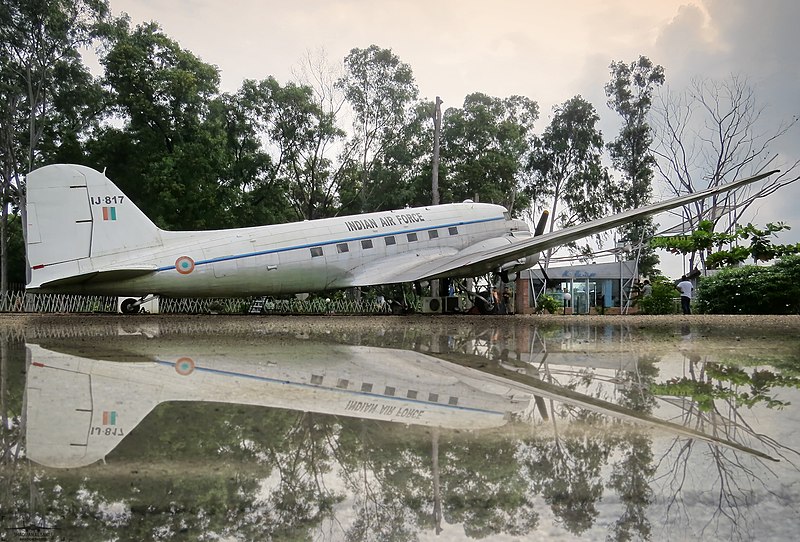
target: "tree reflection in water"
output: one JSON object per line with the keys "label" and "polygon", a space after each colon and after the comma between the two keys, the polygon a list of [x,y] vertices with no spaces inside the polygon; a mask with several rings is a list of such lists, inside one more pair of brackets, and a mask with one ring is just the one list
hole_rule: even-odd
{"label": "tree reflection in water", "polygon": [[[680,436],[667,440],[586,407],[538,396],[518,419],[504,427],[477,432],[405,426],[386,422],[235,404],[185,402],[158,405],[101,464],[66,470],[45,468],[25,460],[21,441],[25,363],[23,343],[6,338],[2,342],[2,529],[34,525],[52,527],[64,539],[172,540],[229,538],[245,540],[301,539],[416,540],[423,533],[459,528],[468,538],[489,539],[500,532],[513,537],[531,536],[553,521],[571,535],[624,540],[653,538],[653,521],[691,525],[689,530],[724,537],[751,538],[755,494],[778,495],[773,470],[761,459],[733,449]],[[577,358],[569,353],[593,352],[599,342],[623,345],[629,329],[527,328],[517,326],[506,332],[457,330],[443,339],[403,332],[414,348],[525,382],[537,380],[619,405],[642,415],[669,410],[682,425],[769,451],[796,469],[797,450],[768,437],[742,410],[784,404],[783,389],[797,386],[796,372],[786,367],[741,365],[690,356],[685,363],[686,375],[659,374],[660,356],[634,352],[616,369],[581,364],[569,369],[559,360]],[[713,488],[714,513],[709,518],[691,508],[697,494]],[[602,505],[614,512],[606,533],[597,532]],[[374,339],[350,334],[346,340],[363,344]]]}

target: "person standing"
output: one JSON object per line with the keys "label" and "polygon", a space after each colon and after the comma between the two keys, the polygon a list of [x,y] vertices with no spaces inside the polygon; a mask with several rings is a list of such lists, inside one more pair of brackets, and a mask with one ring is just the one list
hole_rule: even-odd
{"label": "person standing", "polygon": [[646,297],[652,294],[652,285],[651,285],[649,280],[646,278],[643,282],[642,293],[642,297]]}
{"label": "person standing", "polygon": [[681,277],[681,281],[675,286],[680,292],[681,305],[683,314],[687,315],[692,313],[690,307],[693,290],[694,289],[692,284],[685,275]]}

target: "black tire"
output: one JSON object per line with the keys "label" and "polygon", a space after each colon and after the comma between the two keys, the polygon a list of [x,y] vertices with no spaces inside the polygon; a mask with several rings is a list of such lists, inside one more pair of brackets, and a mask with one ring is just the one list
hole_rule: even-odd
{"label": "black tire", "polygon": [[496,314],[497,310],[497,306],[493,303],[486,300],[491,300],[491,296],[490,292],[480,292],[478,296],[475,297],[474,301],[474,305],[478,310],[482,314]]}
{"label": "black tire", "polygon": [[128,298],[123,301],[120,306],[120,311],[124,314],[136,314],[140,312],[141,306],[136,304],[137,300],[132,298]]}

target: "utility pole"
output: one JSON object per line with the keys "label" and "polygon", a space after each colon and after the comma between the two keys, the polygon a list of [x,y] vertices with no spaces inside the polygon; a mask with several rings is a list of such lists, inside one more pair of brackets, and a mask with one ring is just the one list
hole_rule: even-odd
{"label": "utility pole", "polygon": [[440,143],[441,122],[442,118],[441,113],[441,104],[443,103],[438,95],[436,98],[433,117],[434,123],[434,142],[432,168],[432,204],[437,206],[440,202],[438,180],[439,157]]}

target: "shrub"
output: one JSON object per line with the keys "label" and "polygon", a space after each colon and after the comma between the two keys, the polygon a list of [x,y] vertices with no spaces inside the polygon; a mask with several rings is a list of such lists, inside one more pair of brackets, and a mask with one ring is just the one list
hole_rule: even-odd
{"label": "shrub", "polygon": [[652,281],[652,293],[648,296],[643,297],[638,301],[640,312],[646,314],[671,314],[675,312],[676,308],[674,298],[679,294],[670,280],[664,277],[655,277]]}
{"label": "shrub", "polygon": [[800,314],[800,255],[785,256],[773,266],[761,267],[753,265],[723,270],[711,277],[704,278],[698,288],[698,310],[703,313],[720,314]]}
{"label": "shrub", "polygon": [[562,304],[558,302],[555,298],[549,295],[544,294],[538,297],[537,304],[540,313],[546,310],[551,314],[556,314],[560,312],[563,308]]}

